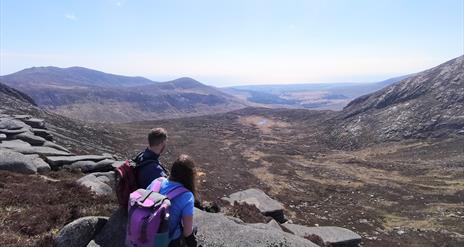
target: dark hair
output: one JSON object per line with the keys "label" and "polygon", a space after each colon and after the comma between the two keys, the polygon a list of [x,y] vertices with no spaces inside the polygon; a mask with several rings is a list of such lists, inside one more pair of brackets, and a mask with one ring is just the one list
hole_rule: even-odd
{"label": "dark hair", "polygon": [[169,178],[169,180],[181,183],[183,186],[189,190],[196,196],[195,184],[196,182],[196,174],[195,163],[191,157],[187,155],[183,154],[175,160],[171,168],[171,172]]}
{"label": "dark hair", "polygon": [[149,146],[156,146],[164,142],[167,138],[167,132],[165,129],[161,128],[152,128],[148,134],[148,140]]}

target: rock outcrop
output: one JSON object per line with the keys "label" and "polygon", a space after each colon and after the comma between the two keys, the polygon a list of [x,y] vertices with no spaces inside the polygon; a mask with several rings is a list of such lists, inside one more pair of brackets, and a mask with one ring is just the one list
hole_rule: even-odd
{"label": "rock outcrop", "polygon": [[358,246],[361,242],[361,236],[352,231],[345,228],[331,226],[311,227],[304,226],[295,224],[286,223],[282,225],[284,227],[300,237],[306,237],[314,234],[320,237],[324,242],[332,244],[333,247],[341,246],[346,247],[354,247]]}
{"label": "rock outcrop", "polygon": [[84,217],[76,220],[70,223],[61,229],[54,241],[54,246],[59,247],[83,247],[87,246],[92,239],[96,236],[107,222],[109,218],[105,217]]}
{"label": "rock outcrop", "polygon": [[89,189],[98,195],[108,195],[113,193],[113,189],[112,187],[115,183],[114,179],[115,175],[113,171],[109,172],[100,172],[92,173],[81,178],[77,180],[77,184],[78,183],[86,187],[91,188]]}
{"label": "rock outcrop", "polygon": [[37,166],[33,164],[33,160],[25,155],[13,151],[5,150],[1,150],[0,148],[0,170],[6,170],[20,173],[29,174],[33,174],[37,172]]}
{"label": "rock outcrop", "polygon": [[[42,173],[48,172],[52,169],[58,169],[65,165],[71,168],[77,168],[86,173],[111,171],[122,163],[113,160],[113,156],[109,154],[97,155],[75,155],[66,148],[53,142],[53,137],[50,131],[46,130],[46,125],[44,119],[34,118],[29,115],[16,115],[0,114],[0,150],[1,154],[0,161],[0,170],[7,170],[22,173],[32,174],[37,172]],[[82,183],[93,190],[98,194],[108,194],[112,191],[108,184],[112,177],[95,174],[90,177],[83,179]]]}
{"label": "rock outcrop", "polygon": [[271,198],[262,191],[258,189],[251,188],[246,190],[237,192],[232,194],[228,197],[223,197],[222,199],[232,204],[235,202],[240,203],[245,203],[256,206],[260,211],[263,215],[273,217],[278,223],[282,223],[286,222],[283,211],[284,209],[283,205],[279,202]]}

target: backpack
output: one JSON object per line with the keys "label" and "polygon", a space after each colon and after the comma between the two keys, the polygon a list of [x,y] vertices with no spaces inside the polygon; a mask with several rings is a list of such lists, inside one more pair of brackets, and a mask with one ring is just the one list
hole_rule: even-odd
{"label": "backpack", "polygon": [[170,191],[166,196],[159,194],[161,185],[165,178],[160,178],[155,180],[151,190],[139,189],[132,193],[130,195],[128,211],[128,217],[126,233],[126,246],[131,247],[167,247],[169,244],[169,213],[171,201],[188,190],[182,186],[180,186]]}
{"label": "backpack", "polygon": [[129,197],[130,193],[131,193],[138,189],[137,184],[135,171],[136,163],[130,160],[126,160],[123,165],[116,168],[116,193],[119,205],[123,208],[127,209],[128,205]]}

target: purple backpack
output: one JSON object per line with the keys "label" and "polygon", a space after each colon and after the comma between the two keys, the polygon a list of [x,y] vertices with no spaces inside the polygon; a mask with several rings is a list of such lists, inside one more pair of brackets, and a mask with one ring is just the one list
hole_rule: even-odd
{"label": "purple backpack", "polygon": [[157,178],[154,182],[151,190],[139,189],[130,194],[128,209],[128,218],[126,234],[126,246],[135,247],[164,247],[169,245],[169,211],[172,200],[178,196],[188,191],[187,189],[182,186],[176,188],[169,192],[166,196],[159,194],[161,185],[165,178]]}

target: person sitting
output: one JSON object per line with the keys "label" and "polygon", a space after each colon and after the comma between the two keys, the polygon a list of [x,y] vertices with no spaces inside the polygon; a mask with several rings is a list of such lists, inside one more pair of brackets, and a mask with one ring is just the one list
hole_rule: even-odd
{"label": "person sitting", "polygon": [[167,171],[162,165],[159,160],[160,155],[165,151],[167,144],[167,131],[162,128],[153,128],[148,134],[148,147],[142,152],[137,155],[133,160],[136,164],[136,181],[138,188],[145,188],[155,179],[161,177],[167,177]]}
{"label": "person sitting", "polygon": [[[183,154],[178,157],[172,165],[172,166],[169,178],[162,180],[159,193],[163,195],[167,195],[171,191],[181,186],[187,189],[188,191],[174,198],[171,202],[169,224],[169,234],[170,242],[169,247],[173,247],[188,246],[188,247],[197,246],[193,224],[194,204],[196,192],[195,188],[196,180],[196,173],[195,164],[190,156]],[[154,180],[147,188],[147,190],[152,190],[155,182]]]}

